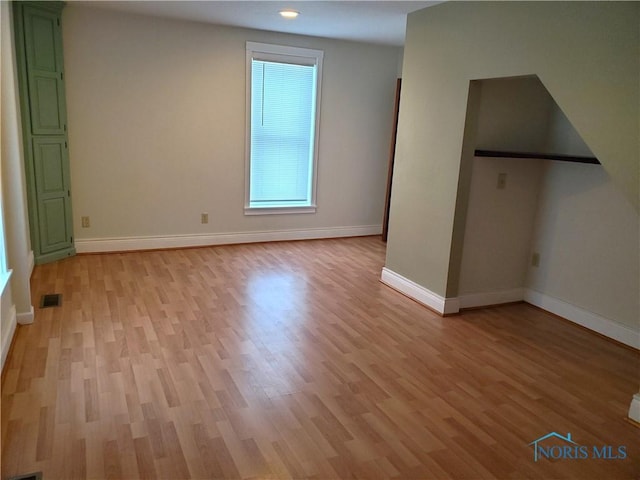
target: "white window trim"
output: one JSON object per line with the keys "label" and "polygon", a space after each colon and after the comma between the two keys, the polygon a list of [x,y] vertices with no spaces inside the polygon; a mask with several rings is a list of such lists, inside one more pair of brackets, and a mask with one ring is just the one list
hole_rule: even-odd
{"label": "white window trim", "polygon": [[[321,99],[322,68],[324,52],[320,50],[252,42],[246,42],[246,128],[245,151],[245,200],[244,211],[245,215],[284,214],[292,214],[315,213],[317,209],[316,197],[317,193],[317,171],[319,143]],[[310,205],[273,207],[275,206],[260,207],[250,206],[251,145],[251,64],[254,59],[287,63],[287,59],[291,63],[305,65],[316,65],[317,69],[314,142],[312,164],[311,200]]]}
{"label": "white window trim", "polygon": [[4,213],[2,197],[2,188],[0,183],[0,259],[0,297],[3,295],[6,287],[9,283],[11,277],[12,271],[8,269],[7,260],[6,239],[5,230]]}
{"label": "white window trim", "polygon": [[1,272],[0,273],[0,295],[1,297],[4,293],[6,287],[9,283],[12,274],[12,270],[6,270]]}

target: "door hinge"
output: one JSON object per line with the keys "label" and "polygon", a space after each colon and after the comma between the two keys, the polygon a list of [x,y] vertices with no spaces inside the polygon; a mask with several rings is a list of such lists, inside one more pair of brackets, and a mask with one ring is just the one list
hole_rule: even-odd
{"label": "door hinge", "polygon": [[67,125],[65,123],[63,126],[63,129],[66,133],[67,129]]}
{"label": "door hinge", "polygon": [[68,148],[67,141],[65,141],[65,148]]}
{"label": "door hinge", "polygon": [[68,195],[70,198],[70,190],[68,190]]}
{"label": "door hinge", "polygon": [[60,26],[60,20],[61,19],[57,18],[57,25]]}
{"label": "door hinge", "polygon": [[70,239],[70,242],[73,243],[73,237],[71,235]]}

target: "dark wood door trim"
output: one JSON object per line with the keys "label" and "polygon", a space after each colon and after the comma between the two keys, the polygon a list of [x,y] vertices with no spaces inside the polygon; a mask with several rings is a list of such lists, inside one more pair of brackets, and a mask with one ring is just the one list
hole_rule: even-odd
{"label": "dark wood door trim", "polygon": [[387,184],[385,200],[385,206],[383,219],[382,240],[386,242],[388,236],[389,214],[392,183],[394,163],[396,144],[398,121],[400,97],[401,86],[402,78],[397,79],[394,112],[389,158]]}

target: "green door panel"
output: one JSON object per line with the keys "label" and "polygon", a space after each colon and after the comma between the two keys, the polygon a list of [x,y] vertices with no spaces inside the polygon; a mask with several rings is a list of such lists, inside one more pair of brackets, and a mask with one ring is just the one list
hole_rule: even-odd
{"label": "green door panel", "polygon": [[58,72],[58,65],[56,47],[56,40],[57,14],[27,7],[25,8],[26,30],[29,39],[28,42],[29,46],[28,59],[30,63],[30,68],[45,71],[54,72]]}
{"label": "green door panel", "polygon": [[15,51],[18,68],[23,143],[31,241],[35,263],[40,264],[58,260],[74,254],[70,177],[70,166],[67,145],[66,104],[64,85],[62,34],[60,18],[64,3],[56,1],[39,2],[13,1],[12,5],[14,14]]}
{"label": "green door panel", "polygon": [[62,134],[64,131],[64,125],[60,113],[60,102],[58,85],[58,80],[54,78],[49,78],[42,76],[34,76],[32,75],[30,79],[30,85],[32,109],[32,130],[34,134],[41,134],[45,132],[48,134]]}
{"label": "green door panel", "polygon": [[40,249],[41,253],[48,253],[72,247],[72,240],[70,210],[70,198],[67,150],[65,136],[52,137],[33,137],[33,145],[34,169]]}
{"label": "green door panel", "polygon": [[65,226],[67,222],[66,215],[65,202],[64,198],[54,198],[45,200],[41,203],[40,216],[40,236],[43,253],[48,253],[69,247],[71,244],[69,235]]}
{"label": "green door panel", "polygon": [[59,19],[57,13],[28,6],[24,6],[24,27],[27,76],[31,115],[31,133],[35,135],[48,135],[63,134],[66,128],[64,119],[66,118],[64,93],[62,49]]}
{"label": "green door panel", "polygon": [[35,143],[36,147],[36,180],[38,183],[38,194],[44,197],[49,195],[58,196],[63,193],[66,189],[63,166],[64,158],[63,146],[61,141],[36,139]]}

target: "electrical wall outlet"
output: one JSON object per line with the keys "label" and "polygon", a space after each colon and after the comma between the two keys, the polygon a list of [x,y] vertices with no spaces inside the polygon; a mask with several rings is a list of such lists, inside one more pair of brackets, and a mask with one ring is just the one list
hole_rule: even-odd
{"label": "electrical wall outlet", "polygon": [[81,219],[81,224],[82,228],[90,228],[90,217],[88,216],[82,216]]}
{"label": "electrical wall outlet", "polygon": [[208,224],[209,219],[208,217],[208,213],[201,213],[201,224]]}
{"label": "electrical wall outlet", "polygon": [[539,267],[540,261],[540,255],[538,252],[534,252],[532,255],[531,261],[531,265],[534,267]]}
{"label": "electrical wall outlet", "polygon": [[498,176],[497,185],[497,189],[505,189],[506,187],[507,174],[505,173],[499,173]]}

